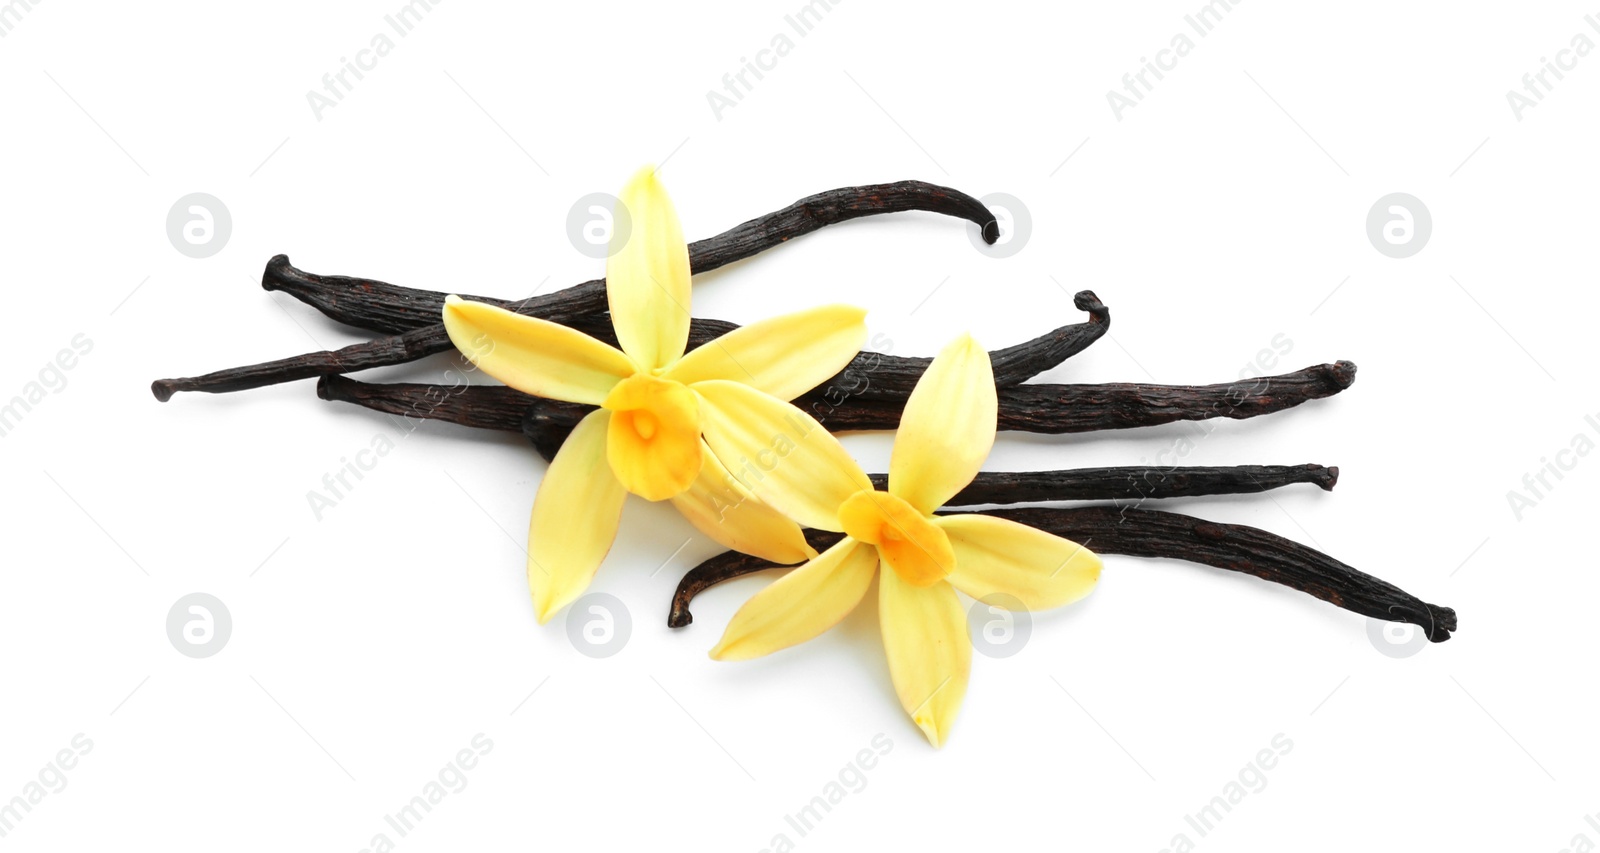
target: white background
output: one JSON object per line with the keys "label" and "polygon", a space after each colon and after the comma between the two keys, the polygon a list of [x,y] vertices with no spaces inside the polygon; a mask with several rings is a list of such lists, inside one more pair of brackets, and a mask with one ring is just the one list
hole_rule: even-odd
{"label": "white background", "polygon": [[[440,4],[319,121],[306,99],[402,2],[272,4],[45,2],[18,14],[1,42],[0,229],[8,297],[0,400],[21,392],[80,333],[94,348],[1,442],[6,552],[0,600],[4,719],[0,798],[17,797],[79,732],[94,746],[3,840],[14,849],[362,849],[384,831],[400,850],[673,846],[758,851],[784,835],[800,850],[894,847],[1163,850],[1182,832],[1197,850],[1399,847],[1560,850],[1597,831],[1592,613],[1600,584],[1590,543],[1600,462],[1584,458],[1517,519],[1506,495],[1592,427],[1596,105],[1600,58],[1585,58],[1518,120],[1504,94],[1589,27],[1585,3],[1418,9],[1387,3],[1239,5],[1119,122],[1105,96],[1181,30],[1200,1],[1132,4],[839,4],[802,38],[783,19],[803,4]],[[1179,562],[1110,557],[1099,590],[1081,605],[1036,617],[1028,646],[1009,660],[976,656],[968,701],[946,749],[929,749],[893,698],[870,606],[819,641],[755,664],[716,664],[704,655],[735,608],[768,580],[749,577],[703,595],[687,630],[665,628],[666,601],[681,572],[718,550],[665,507],[630,501],[621,538],[593,587],[626,602],[633,637],[617,656],[595,661],[530,614],[520,544],[542,464],[519,438],[431,423],[405,439],[319,522],[306,495],[391,423],[372,412],[318,400],[310,381],[236,395],[151,400],[148,382],[360,341],[362,336],[257,285],[264,261],[282,251],[304,269],[517,298],[601,273],[565,236],[569,206],[656,161],[695,239],[828,187],[911,178],[1021,198],[1032,216],[1031,242],[1007,260],[975,251],[967,224],[923,213],[850,222],[696,280],[695,313],[742,322],[827,301],[858,302],[900,355],[925,355],[963,329],[995,348],[1077,319],[1067,292],[1092,287],[1113,310],[1113,333],[1045,381],[1232,381],[1281,333],[1294,346],[1277,370],[1351,358],[1361,374],[1348,393],[1267,418],[1218,424],[1183,463],[1339,464],[1339,488],[1177,502],[1166,508],[1264,528],[1317,547],[1461,614],[1457,638],[1404,659],[1379,653],[1363,618],[1256,579]],[[1001,438],[993,469],[1152,463],[1195,432],[1177,425],[1115,434]],[[1432,241],[1405,261],[1380,255],[1364,234],[1368,208],[1389,192],[1413,193],[1432,211]],[[164,233],[167,209],[189,192],[213,193],[232,211],[232,239],[210,259],[185,258]],[[199,590],[227,604],[234,632],[214,658],[181,657],[164,634],[172,603]],[[494,746],[408,837],[384,823],[480,732]],[[1281,733],[1294,746],[1206,837],[1185,823]],[[893,747],[806,837],[785,823],[881,733]],[[720,119],[706,95],[782,31],[795,47]],[[444,356],[363,379],[436,381],[453,362]],[[851,439],[869,470],[885,464],[885,437]]]}

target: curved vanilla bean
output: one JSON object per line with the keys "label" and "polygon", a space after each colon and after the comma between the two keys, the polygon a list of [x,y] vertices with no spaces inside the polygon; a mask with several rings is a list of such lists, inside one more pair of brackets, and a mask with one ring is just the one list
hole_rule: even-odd
{"label": "curved vanilla bean", "polygon": [[[1109,507],[986,509],[982,514],[1010,519],[1081,543],[1097,553],[1183,560],[1248,574],[1301,591],[1355,613],[1378,619],[1419,625],[1433,642],[1444,642],[1458,626],[1454,609],[1426,603],[1393,585],[1366,574],[1316,550],[1256,528],[1211,522],[1177,513]],[[668,625],[679,628],[693,621],[688,607],[696,594],[722,581],[774,567],[771,563],[730,551],[701,563],[683,577],[673,598]],[[836,542],[842,534],[808,530],[807,541],[820,550]]]}
{"label": "curved vanilla bean", "polygon": [[[832,224],[876,214],[925,211],[968,220],[982,228],[985,241],[992,244],[998,237],[998,222],[982,203],[963,192],[918,180],[833,189],[801,199],[780,210],[751,219],[717,236],[688,244],[692,273],[706,273]],[[263,289],[284,291],[336,320],[371,332],[400,333],[437,324],[444,302],[445,292],[407,288],[359,277],[317,275],[294,268],[284,254],[270,259],[261,279]],[[565,318],[606,310],[604,279],[596,279],[559,291],[519,301],[525,306],[514,310],[560,323]],[[460,295],[466,298],[510,308],[517,300]]]}
{"label": "curved vanilla bean", "polygon": [[[285,290],[335,320],[364,329],[402,332],[432,323],[442,309],[446,293],[403,287],[375,280],[312,274],[296,268],[281,254],[269,260],[262,279],[265,290]],[[991,352],[991,362],[998,388],[1021,383],[1083,351],[1108,331],[1110,311],[1092,291],[1084,290],[1074,295],[1075,307],[1090,314],[1088,321],[1062,326],[1036,338]],[[933,359],[864,353],[817,391],[819,396],[851,396],[866,399],[898,399],[906,397]],[[603,279],[518,302],[474,296],[463,297],[492,304],[573,327],[615,346],[616,342],[607,311]],[[696,320],[690,333],[690,350],[738,327],[724,321]]]}
{"label": "curved vanilla bean", "polygon": [[[1105,334],[1110,324],[1110,312],[1092,291],[1084,290],[1074,295],[1074,307],[1091,314],[1087,322],[1062,326],[1043,336],[989,353],[997,388],[1020,386],[1023,382],[1081,352]],[[825,401],[839,399],[894,402],[897,412],[932,361],[932,357],[900,357],[863,352],[842,371],[810,393],[808,399]]]}
{"label": "curved vanilla bean", "polygon": [[[671,600],[667,622],[668,628],[680,628],[692,624],[694,617],[689,607],[695,597],[713,586],[747,575],[775,568],[793,568],[734,550],[728,550],[705,560],[693,567],[680,579]],[[807,529],[803,532],[807,543],[819,553],[838,543],[845,534],[838,532]],[[1097,548],[1086,546],[1099,553],[1104,553]]]}
{"label": "curved vanilla bean", "polygon": [[[196,378],[157,380],[152,386],[153,394],[163,402],[179,391],[230,392],[408,362],[452,349],[441,324],[343,348],[219,371]],[[1075,295],[1075,306],[1090,313],[1088,321],[1064,325],[1036,338],[991,352],[997,386],[1017,385],[1079,353],[1103,335],[1110,324],[1109,311],[1090,290]],[[864,352],[813,393],[821,399],[853,399],[903,402],[932,359]],[[587,313],[560,314],[554,320],[616,347],[617,343],[608,311],[591,311]],[[692,350],[738,328],[737,324],[715,319],[693,318],[687,347]],[[498,302],[526,314],[535,307]]]}
{"label": "curved vanilla bean", "polygon": [[[262,286],[287,291],[337,318],[379,322],[405,332],[337,350],[309,354],[192,377],[156,380],[151,393],[163,402],[179,391],[230,392],[314,377],[408,362],[452,348],[441,322],[409,326],[426,309],[442,310],[442,294],[435,305],[427,304],[433,297],[417,297],[375,280],[288,274],[286,257],[280,265],[269,262]],[[806,197],[778,211],[748,221],[714,237],[690,244],[691,272],[702,273],[748,257],[825,226],[875,214],[922,210],[962,218],[979,225],[987,243],[998,239],[997,219],[977,200],[959,191],[919,181],[903,181],[895,183],[836,189]],[[596,292],[604,305],[604,281],[600,278],[542,297],[518,301],[485,300],[533,316],[546,316],[541,311],[573,312],[573,301],[593,306]],[[369,293],[386,307],[361,315],[355,294]],[[345,284],[353,288],[341,298],[331,294]]]}

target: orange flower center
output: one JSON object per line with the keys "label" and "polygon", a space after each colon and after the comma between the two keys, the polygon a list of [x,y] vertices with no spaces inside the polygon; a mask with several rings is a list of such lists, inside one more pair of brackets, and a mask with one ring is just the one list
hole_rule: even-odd
{"label": "orange flower center", "polygon": [[659,426],[659,420],[653,413],[647,410],[638,410],[625,414],[631,417],[633,429],[640,438],[648,441],[654,437]]}
{"label": "orange flower center", "polygon": [[862,490],[851,496],[839,508],[838,519],[846,534],[859,541],[876,546],[880,556],[906,583],[919,587],[929,586],[945,578],[954,568],[955,556],[947,535],[930,518],[899,497],[884,491]]}
{"label": "orange flower center", "polygon": [[682,383],[640,373],[618,382],[601,406],[612,413],[607,435],[607,456],[614,473],[629,491],[651,500],[661,500],[678,495],[691,485],[700,472],[702,447],[700,413],[696,394]]}

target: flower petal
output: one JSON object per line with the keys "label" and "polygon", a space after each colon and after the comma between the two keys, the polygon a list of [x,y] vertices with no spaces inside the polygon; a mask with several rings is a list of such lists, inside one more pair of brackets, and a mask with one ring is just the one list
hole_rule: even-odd
{"label": "flower petal", "polygon": [[[1097,584],[1102,566],[1100,558],[1083,545],[1010,520],[974,514],[943,516],[933,522],[947,534],[955,554],[955,567],[947,581],[976,600],[997,594],[1014,597],[1029,612],[1071,604],[1089,594]],[[1004,602],[989,601],[998,606]]]}
{"label": "flower petal", "polygon": [[619,382],[603,402],[604,408],[612,412],[607,439],[607,454],[612,472],[628,491],[652,501],[670,498],[689,488],[701,470],[701,420],[697,395],[685,385],[640,373]]}
{"label": "flower petal", "polygon": [[578,331],[540,319],[520,315],[495,306],[465,300],[453,295],[446,297],[443,319],[447,332],[458,350],[487,374],[520,391],[542,397],[588,404],[599,404],[616,383],[637,370],[627,355]]}
{"label": "flower petal", "polygon": [[607,296],[613,324],[622,349],[646,370],[667,366],[684,354],[690,323],[690,268],[688,248],[673,204],[657,178],[653,167],[642,168],[623,189],[617,204],[630,220],[630,227],[614,230],[607,267]]}
{"label": "flower petal", "polygon": [[881,628],[891,676],[901,704],[935,748],[942,746],[960,709],[967,687],[972,648],[965,614],[954,588],[944,581],[920,588],[906,583],[892,569],[879,572]]}
{"label": "flower petal", "polygon": [[763,502],[731,476],[709,447],[702,446],[700,474],[687,490],[672,498],[673,504],[697,529],[723,546],[779,564],[794,564],[813,558],[817,553],[807,544],[799,525]]}
{"label": "flower petal", "polygon": [[583,417],[557,453],[538,488],[530,523],[527,575],[538,621],[542,624],[585,591],[616,537],[626,492],[611,471],[606,458],[606,435],[611,412],[600,409]]}
{"label": "flower petal", "polygon": [[875,548],[846,537],[809,562],[790,572],[748,600],[732,618],[721,640],[709,653],[716,660],[745,660],[766,655],[814,638],[838,623],[861,601],[870,585],[877,563]]}
{"label": "flower petal", "polygon": [[863,309],[842,305],[832,305],[766,319],[735,330],[687,353],[667,370],[664,376],[687,384],[711,379],[726,379],[750,385],[781,400],[791,400],[823,383],[844,368],[859,353],[867,333]]}
{"label": "flower petal", "polygon": [[839,442],[821,424],[794,406],[741,383],[711,379],[691,386],[700,395],[705,439],[733,475],[760,498],[803,526],[840,532],[837,511],[841,504],[859,489],[872,489],[871,482]]}
{"label": "flower petal", "polygon": [[997,393],[988,354],[968,335],[963,335],[944,348],[919,380],[908,399],[893,446],[890,465],[888,490],[929,514],[973,480],[994,444],[997,420]]}

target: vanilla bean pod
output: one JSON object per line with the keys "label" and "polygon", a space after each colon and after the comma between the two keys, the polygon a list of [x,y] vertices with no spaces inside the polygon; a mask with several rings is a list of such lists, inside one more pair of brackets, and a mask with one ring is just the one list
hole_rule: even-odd
{"label": "vanilla bean pod", "polygon": [[[308,354],[191,377],[155,380],[151,392],[163,402],[179,391],[231,392],[325,375],[404,363],[452,349],[441,322],[442,300],[437,294],[425,296],[373,280],[291,273],[286,256],[270,260],[262,281],[265,288],[285,290],[342,322],[379,323],[401,333],[336,350]],[[833,189],[804,198],[776,212],[753,219],[714,237],[690,244],[691,272],[702,273],[750,256],[826,226],[869,215],[921,210],[962,218],[979,225],[985,240],[992,243],[998,238],[998,221],[978,200],[958,191],[918,181]],[[516,301],[489,299],[483,301],[533,316],[594,317],[596,308],[605,305],[604,279],[596,279],[552,294]]]}
{"label": "vanilla bean pod", "polygon": [[[335,375],[320,377],[317,388],[318,394],[323,400],[350,402],[373,410],[410,419],[440,420],[474,428],[520,432],[529,408],[529,396],[506,386],[451,386],[405,383],[366,383]],[[553,451],[545,460],[553,459]]]}
{"label": "vanilla bean pod", "polygon": [[[269,261],[263,280],[266,289],[293,289],[297,296],[337,321],[380,331],[397,324],[392,318],[417,319],[415,305],[426,311],[443,304],[446,293],[403,287],[373,280],[311,274],[290,266],[287,257],[279,254]],[[1017,385],[1083,351],[1108,331],[1111,313],[1093,292],[1085,290],[1074,295],[1075,307],[1090,314],[1087,321],[1065,325],[1027,341],[990,353],[997,386]],[[864,352],[816,391],[819,397],[851,395],[864,399],[903,400],[931,362],[931,357],[906,357]],[[488,302],[575,328],[615,347],[617,343],[606,306],[602,280],[597,299],[552,300],[588,287],[588,283],[555,294],[524,300],[522,307],[508,301],[472,296],[466,298]],[[721,320],[697,319],[693,320],[687,348],[692,350],[739,327]]]}
{"label": "vanilla bean pod", "polygon": [[[998,390],[998,430],[1043,434],[1067,434],[1155,426],[1180,421],[1254,418],[1336,394],[1353,384],[1357,366],[1346,360],[1273,376],[1205,386],[1178,386],[1135,383],[1078,384],[1024,384]],[[834,433],[861,430],[896,430],[905,401],[829,398],[814,391],[793,401]],[[523,422],[523,431],[542,455],[552,458],[574,426],[593,407],[529,397],[530,405]]]}
{"label": "vanilla bean pod", "polygon": [[1000,389],[998,429],[1047,434],[1057,434],[1144,427],[1182,421],[1206,420],[1216,418],[1245,419],[1264,415],[1337,394],[1354,384],[1357,368],[1353,362],[1341,360],[1331,364],[1316,365],[1288,373],[1202,386],[1165,385],[1142,383],[1068,384],[1029,384]]}
{"label": "vanilla bean pod", "polygon": [[[777,211],[751,219],[719,235],[688,244],[692,273],[703,274],[830,225],[877,214],[923,211],[964,219],[978,225],[987,244],[998,239],[998,220],[977,199],[956,190],[920,181],[902,181],[893,183],[840,188],[805,197]],[[336,320],[369,331],[397,333],[439,324],[446,293],[400,287],[372,279],[318,275],[295,269],[285,255],[278,255],[269,261],[262,280],[263,289],[284,291]],[[604,279],[596,279],[548,295],[522,300],[531,309],[520,312],[556,321],[606,310]],[[517,301],[461,295],[466,298],[510,308]]]}
{"label": "vanilla bean pod", "polygon": [[[1061,434],[1168,424],[1174,421],[1257,417],[1337,393],[1352,384],[1357,368],[1343,360],[1281,375],[1208,386],[1169,386],[1127,383],[1096,385],[1022,385],[999,389],[999,429],[1050,434]],[[499,386],[444,386],[402,383],[367,383],[331,375],[320,380],[317,393],[324,399],[347,402],[407,417],[442,420],[470,426],[523,432],[542,456],[551,460],[575,424],[594,407],[534,397]],[[795,403],[817,417],[831,432],[896,429],[904,402],[829,398],[828,387],[798,397]]]}
{"label": "vanilla bean pod", "polygon": [[[234,391],[412,361],[438,352],[429,337],[432,327],[328,352],[316,353],[220,371],[199,378],[159,380],[151,387],[158,399],[165,401],[178,389],[216,393]],[[1065,325],[1032,339],[990,353],[997,386],[1017,385],[1083,351],[1105,333],[1110,323],[1110,312],[1090,290],[1077,293],[1074,306],[1091,314],[1087,321]],[[928,357],[905,357],[865,351],[814,393],[821,397],[854,396],[865,400],[904,401],[932,359]],[[557,321],[616,347],[617,343],[608,312],[604,311],[561,316]],[[687,349],[694,349],[739,327],[722,319],[692,319]],[[399,349],[384,349],[380,344],[399,341]],[[445,349],[453,348],[445,337]]]}
{"label": "vanilla bean pod", "polygon": [[[1350,611],[1380,620],[1417,624],[1432,642],[1444,642],[1458,626],[1454,609],[1429,604],[1388,583],[1364,573],[1318,551],[1270,533],[1246,526],[1211,522],[1177,513],[1110,507],[984,509],[983,514],[1013,520],[1080,543],[1096,553],[1176,559],[1248,574],[1296,589]],[[693,621],[688,607],[695,595],[720,582],[769,568],[774,564],[731,550],[701,563],[683,577],[674,595],[668,620],[669,627],[681,627]],[[808,530],[807,541],[820,551],[837,541],[843,534]]]}
{"label": "vanilla bean pod", "polygon": [[[1085,290],[1074,294],[1074,307],[1091,315],[1088,321],[1061,326],[1042,336],[991,352],[990,359],[996,386],[1003,389],[1016,386],[1080,353],[1106,333],[1110,322],[1109,310],[1092,291]],[[893,402],[896,411],[901,409],[920,378],[932,362],[932,357],[906,357],[864,352],[847,365],[843,370],[809,393],[807,399],[825,406],[830,398]]]}
{"label": "vanilla bean pod", "polygon": [[[984,471],[944,504],[950,507],[1091,500],[1133,501],[1230,494],[1258,493],[1297,484],[1311,484],[1330,492],[1338,481],[1339,468],[1312,464],[1295,465],[1181,466],[1131,466],[1043,471],[1001,472]],[[874,488],[887,489],[887,474],[868,474]]]}
{"label": "vanilla bean pod", "polygon": [[[1296,465],[1184,466],[1131,466],[1047,471],[979,472],[974,481],[946,502],[950,506],[1088,500],[1144,500],[1211,495],[1256,493],[1296,484],[1311,484],[1330,492],[1338,481],[1339,468],[1313,464]],[[477,386],[470,398],[443,386],[362,383],[338,375],[321,379],[317,388],[322,399],[351,402],[377,411],[408,418],[437,419],[476,428],[518,432],[526,405],[517,391],[501,386]],[[875,488],[887,487],[887,474],[868,474]]]}
{"label": "vanilla bean pod", "polygon": [[[287,255],[279,254],[268,260],[260,283],[264,290],[285,292],[336,321],[361,330],[386,334],[398,334],[439,324],[446,292],[406,287],[368,278],[310,273],[293,266]],[[463,299],[487,303],[563,324],[588,316],[605,314],[609,308],[603,279],[594,279],[553,292],[531,296],[519,301],[457,292]],[[516,286],[511,282],[479,282],[485,284]],[[717,238],[693,244],[699,246]]]}

